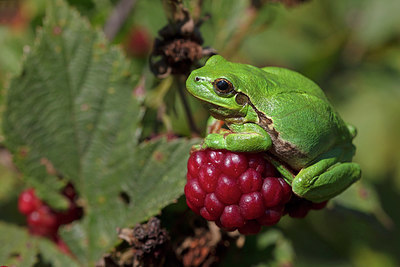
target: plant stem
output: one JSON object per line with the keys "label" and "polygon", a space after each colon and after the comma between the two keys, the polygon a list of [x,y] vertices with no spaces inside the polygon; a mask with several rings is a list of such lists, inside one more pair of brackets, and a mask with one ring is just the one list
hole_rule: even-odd
{"label": "plant stem", "polygon": [[184,76],[181,75],[176,77],[176,81],[177,81],[179,95],[181,99],[186,116],[189,126],[190,129],[193,134],[198,135],[200,133],[195,124],[194,121],[191,111],[188,104],[186,96],[184,90],[185,87],[183,86],[184,82]]}
{"label": "plant stem", "polygon": [[104,32],[108,40],[113,40],[125,22],[132,10],[137,0],[120,0],[113,10],[104,27]]}

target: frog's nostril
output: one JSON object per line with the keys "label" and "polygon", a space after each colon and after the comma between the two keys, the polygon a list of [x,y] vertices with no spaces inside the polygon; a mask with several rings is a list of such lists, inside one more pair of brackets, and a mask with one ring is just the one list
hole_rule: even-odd
{"label": "frog's nostril", "polygon": [[199,76],[198,78],[196,75],[195,80],[196,81],[200,81],[201,80]]}

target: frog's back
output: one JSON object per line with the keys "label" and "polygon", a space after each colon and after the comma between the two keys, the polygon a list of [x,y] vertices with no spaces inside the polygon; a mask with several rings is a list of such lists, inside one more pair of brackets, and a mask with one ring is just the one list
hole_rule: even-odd
{"label": "frog's back", "polygon": [[304,93],[317,97],[324,101],[328,101],[325,94],[317,84],[308,78],[298,72],[283,68],[277,67],[266,67],[261,69],[266,72],[270,81],[276,84],[276,88],[280,88],[278,93],[280,93],[285,89],[286,91]]}
{"label": "frog's back", "polygon": [[268,88],[268,99],[252,99],[256,106],[261,107],[267,117],[273,123],[264,126],[273,138],[275,154],[279,155],[287,162],[296,168],[308,164],[324,152],[329,150],[334,146],[341,143],[351,143],[352,135],[349,131],[347,126],[330,104],[321,88],[312,81],[299,73],[286,69],[275,67],[267,67],[262,69],[266,72],[267,79],[273,84],[272,88]]}

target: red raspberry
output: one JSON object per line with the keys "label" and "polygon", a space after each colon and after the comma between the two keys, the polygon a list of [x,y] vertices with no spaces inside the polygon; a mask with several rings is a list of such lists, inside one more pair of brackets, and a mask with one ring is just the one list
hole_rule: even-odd
{"label": "red raspberry", "polygon": [[83,209],[76,204],[74,200],[78,197],[77,196],[74,186],[70,183],[69,183],[63,188],[62,193],[63,195],[68,198],[69,202],[69,206],[67,210],[65,211],[57,212],[57,219],[59,224],[61,225],[70,223],[81,218],[83,214]]}
{"label": "red raspberry", "polygon": [[222,150],[213,150],[207,149],[193,152],[188,161],[187,183],[185,187],[186,200],[189,207],[206,219],[215,223],[226,230],[231,231],[238,229],[243,234],[254,234],[260,231],[262,225],[272,225],[277,223],[283,214],[285,205],[290,199],[292,193],[291,188],[283,179],[277,177],[277,172],[271,163],[264,159],[262,153],[238,153]]}
{"label": "red raspberry", "polygon": [[21,213],[25,215],[27,215],[38,209],[42,204],[41,202],[36,196],[34,192],[34,189],[30,188],[21,193],[18,200],[18,208]]}

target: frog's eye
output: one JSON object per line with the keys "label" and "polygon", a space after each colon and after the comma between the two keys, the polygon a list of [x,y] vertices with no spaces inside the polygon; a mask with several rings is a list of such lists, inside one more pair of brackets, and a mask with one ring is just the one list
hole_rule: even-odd
{"label": "frog's eye", "polygon": [[213,84],[214,90],[217,94],[222,95],[226,95],[230,93],[234,90],[233,84],[231,82],[224,78],[219,78],[215,80],[214,80]]}

